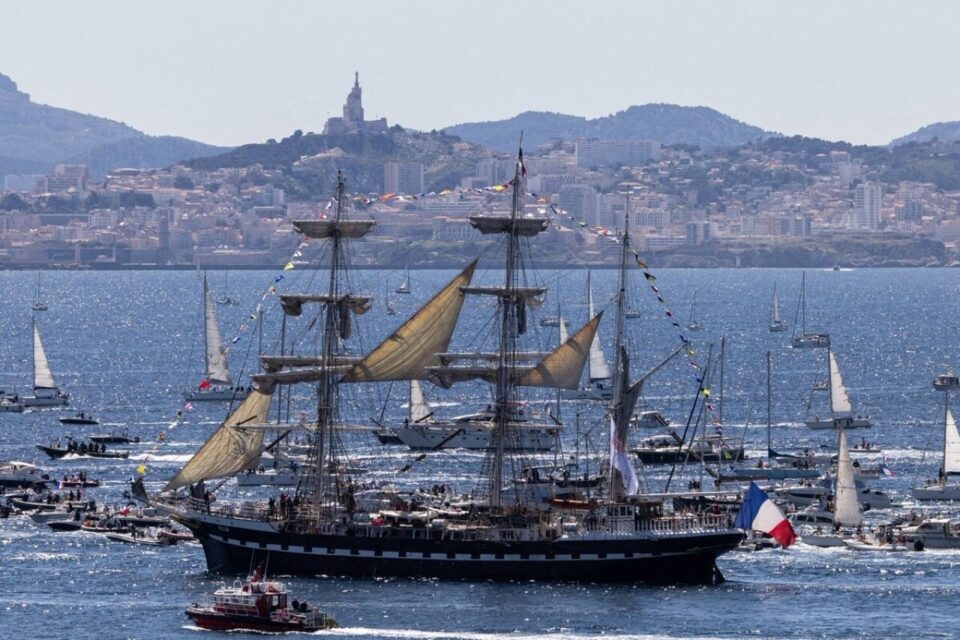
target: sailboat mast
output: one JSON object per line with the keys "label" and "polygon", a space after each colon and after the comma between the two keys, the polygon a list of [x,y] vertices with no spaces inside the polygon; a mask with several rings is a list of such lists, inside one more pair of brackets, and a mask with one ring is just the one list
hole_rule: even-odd
{"label": "sailboat mast", "polygon": [[806,335],[805,324],[805,272],[802,273],[801,296],[801,335]]}
{"label": "sailboat mast", "polygon": [[832,347],[830,343],[827,346],[828,381],[829,401],[829,408],[831,419],[835,418],[834,397],[834,385],[835,385],[833,368],[831,363],[832,357]]}
{"label": "sailboat mast", "polygon": [[772,428],[772,391],[771,376],[772,362],[771,353],[768,349],[766,353],[767,390],[767,454],[769,458],[772,454],[772,438],[771,434]]}
{"label": "sailboat mast", "polygon": [[331,236],[331,259],[328,286],[328,300],[326,305],[324,331],[322,341],[322,368],[324,372],[319,381],[318,406],[318,422],[315,440],[315,467],[314,494],[312,498],[314,509],[318,512],[322,501],[328,469],[325,468],[328,456],[333,463],[332,449],[333,437],[331,433],[335,416],[335,408],[334,395],[336,391],[332,363],[337,344],[337,337],[339,313],[349,313],[338,304],[339,286],[338,272],[341,258],[342,242],[339,226],[343,221],[344,193],[345,189],[342,174],[338,173],[336,219],[336,227]]}
{"label": "sailboat mast", "polygon": [[949,388],[944,389],[945,400],[944,419],[943,442],[942,452],[943,451],[941,470],[943,472],[937,476],[941,478],[941,484],[946,484],[946,480],[947,476],[946,472],[947,462],[947,432],[949,408]]}
{"label": "sailboat mast", "polygon": [[208,299],[208,285],[205,271],[203,277],[202,298],[200,308],[202,313],[204,346],[203,350],[204,358],[204,368],[205,376],[209,378],[210,374],[209,349],[208,324],[208,319],[209,311],[207,307]]}
{"label": "sailboat mast", "polygon": [[[615,345],[614,368],[612,382],[613,393],[611,402],[610,415],[614,423],[614,443],[625,443],[629,421],[629,416],[622,415],[623,392],[625,384],[629,384],[629,380],[624,380],[624,358],[623,337],[625,305],[627,253],[629,248],[629,213],[624,219],[624,231],[622,239],[618,275],[618,287],[616,300],[617,308],[615,323]],[[609,495],[613,499],[621,499],[624,494],[624,485],[613,459],[610,459]],[[611,451],[611,456],[616,452]]]}
{"label": "sailboat mast", "polygon": [[496,423],[494,435],[495,447],[491,483],[490,506],[495,509],[501,507],[501,499],[504,450],[510,413],[510,401],[512,396],[513,380],[512,371],[514,363],[517,315],[526,311],[523,307],[526,301],[517,299],[515,295],[516,264],[519,237],[517,223],[523,203],[522,164],[522,147],[518,155],[518,160],[513,181],[513,194],[511,208],[510,224],[507,234],[507,248],[504,290],[501,305],[501,330],[496,383]]}
{"label": "sailboat mast", "polygon": [[725,337],[721,337],[720,346],[720,367],[719,376],[720,374],[719,385],[718,418],[720,424],[723,425],[724,388],[724,374],[725,352]]}

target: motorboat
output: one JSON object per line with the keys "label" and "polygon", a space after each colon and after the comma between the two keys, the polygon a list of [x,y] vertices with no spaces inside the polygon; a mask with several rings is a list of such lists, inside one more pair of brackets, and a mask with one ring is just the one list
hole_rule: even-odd
{"label": "motorboat", "polygon": [[85,412],[81,411],[72,416],[68,416],[57,418],[61,424],[78,425],[99,425],[99,421],[91,415]]}
{"label": "motorboat", "polygon": [[40,488],[50,481],[49,475],[37,466],[30,463],[17,461],[10,461],[5,463],[0,462],[0,486],[5,487],[21,487],[25,488],[34,487]]}
{"label": "motorboat", "polygon": [[305,601],[294,599],[290,603],[288,591],[283,583],[264,580],[262,565],[258,567],[254,574],[242,582],[238,580],[231,586],[224,586],[216,590],[211,603],[194,603],[186,608],[186,614],[199,628],[221,631],[252,631],[272,633],[308,632],[332,629],[339,626],[331,616],[313,608]]}

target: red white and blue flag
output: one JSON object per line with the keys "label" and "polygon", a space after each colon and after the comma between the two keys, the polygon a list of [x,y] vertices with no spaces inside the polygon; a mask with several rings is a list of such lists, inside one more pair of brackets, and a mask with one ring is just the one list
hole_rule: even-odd
{"label": "red white and blue flag", "polygon": [[774,538],[784,548],[790,546],[796,539],[795,533],[790,523],[779,508],[755,483],[751,482],[750,486],[735,523],[736,527],[746,530],[756,530],[767,534]]}
{"label": "red white and blue flag", "polygon": [[612,468],[619,471],[623,488],[626,495],[635,495],[639,490],[639,485],[638,478],[627,453],[625,444],[621,439],[617,437],[617,427],[614,419],[611,415],[610,422],[610,460]]}
{"label": "red white and blue flag", "polygon": [[895,477],[895,474],[893,470],[882,463],[879,467],[880,472],[887,477]]}

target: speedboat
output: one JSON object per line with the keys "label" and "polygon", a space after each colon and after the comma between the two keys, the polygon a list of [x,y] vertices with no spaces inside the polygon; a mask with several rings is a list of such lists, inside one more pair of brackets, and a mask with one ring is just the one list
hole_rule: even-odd
{"label": "speedboat", "polygon": [[61,424],[90,425],[98,425],[99,421],[91,415],[81,411],[72,416],[62,417],[58,419]]}

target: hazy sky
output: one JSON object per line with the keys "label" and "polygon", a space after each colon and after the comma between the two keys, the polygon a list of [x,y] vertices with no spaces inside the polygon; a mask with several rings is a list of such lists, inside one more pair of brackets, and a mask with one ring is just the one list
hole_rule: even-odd
{"label": "hazy sky", "polygon": [[773,131],[879,144],[935,121],[960,120],[960,2],[812,1],[530,1],[371,1],[127,0],[0,0],[0,71],[12,77],[35,101],[120,120],[151,134],[181,135],[206,142],[231,145],[282,137],[297,129],[320,131],[327,116],[338,115],[355,71],[359,69],[367,118],[385,116],[392,123],[428,130],[467,121],[502,119],[530,109],[597,117],[648,101],[710,106],[738,119]]}

